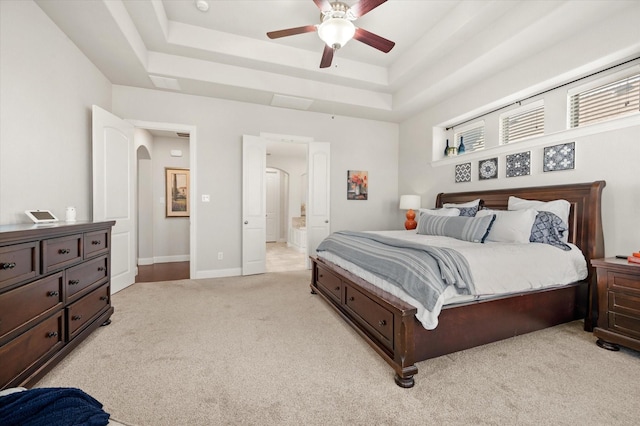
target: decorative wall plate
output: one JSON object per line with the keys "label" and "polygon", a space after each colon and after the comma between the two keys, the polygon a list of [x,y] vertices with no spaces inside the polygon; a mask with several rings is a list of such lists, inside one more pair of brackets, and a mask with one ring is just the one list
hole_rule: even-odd
{"label": "decorative wall plate", "polygon": [[544,160],[543,172],[553,171],[575,169],[575,142],[556,145],[544,148]]}
{"label": "decorative wall plate", "polygon": [[467,163],[459,164],[455,166],[455,182],[458,183],[467,182],[471,182],[471,162]]}
{"label": "decorative wall plate", "polygon": [[492,179],[497,178],[498,170],[498,157],[479,161],[479,179],[481,180]]}
{"label": "decorative wall plate", "polygon": [[521,176],[530,175],[530,151],[526,151],[528,152],[524,152],[508,155],[506,157],[506,177],[514,177]]}

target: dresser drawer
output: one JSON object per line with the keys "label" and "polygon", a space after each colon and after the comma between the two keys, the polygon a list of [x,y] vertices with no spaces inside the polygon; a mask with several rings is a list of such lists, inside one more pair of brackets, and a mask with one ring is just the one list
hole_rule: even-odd
{"label": "dresser drawer", "polygon": [[[61,311],[21,335],[15,339],[0,347],[0,388],[4,388],[8,384],[12,382],[20,376],[25,376],[47,359],[49,355],[56,351],[64,345],[63,337],[64,335],[64,312]],[[20,379],[15,382],[20,384]]]}
{"label": "dresser drawer", "polygon": [[81,261],[83,257],[82,245],[83,237],[82,233],[70,236],[44,240],[42,242],[42,252],[43,274],[45,274]]}
{"label": "dresser drawer", "polygon": [[383,307],[359,291],[348,285],[345,285],[345,307],[356,319],[362,325],[371,331],[377,336],[378,340],[390,349],[393,349],[393,313]]}
{"label": "dresser drawer", "polygon": [[317,283],[319,288],[338,303],[340,303],[341,299],[341,294],[342,282],[339,277],[334,274],[325,268],[318,266],[317,275]]}
{"label": "dresser drawer", "polygon": [[101,254],[109,252],[109,230],[103,230],[84,234],[84,257],[85,259]]}
{"label": "dresser drawer", "polygon": [[609,331],[613,331],[636,339],[640,339],[640,318],[636,317],[632,317],[614,312],[608,312],[608,322],[609,320],[608,329]]}
{"label": "dresser drawer", "polygon": [[20,287],[0,295],[0,343],[13,337],[23,330],[36,323],[49,313],[62,307],[64,302],[63,285],[63,272],[53,275]]}
{"label": "dresser drawer", "polygon": [[609,292],[608,299],[609,305],[608,307],[609,311],[633,317],[640,319],[640,296],[630,295],[623,293]]}
{"label": "dresser drawer", "polygon": [[35,278],[38,273],[38,246],[37,242],[31,242],[29,243],[0,247],[0,290],[23,281]]}
{"label": "dresser drawer", "polygon": [[633,293],[640,295],[640,275],[627,274],[619,272],[609,271],[608,274],[608,286],[609,290],[618,291],[622,291],[626,292]]}
{"label": "dresser drawer", "polygon": [[80,297],[86,292],[82,291],[106,280],[108,276],[107,266],[108,258],[103,256],[66,270],[66,289],[67,303]]}
{"label": "dresser drawer", "polygon": [[89,323],[97,317],[109,307],[109,294],[110,292],[109,285],[104,285],[88,294],[84,297],[71,305],[66,309],[67,313],[67,328],[69,335],[68,340],[72,339]]}

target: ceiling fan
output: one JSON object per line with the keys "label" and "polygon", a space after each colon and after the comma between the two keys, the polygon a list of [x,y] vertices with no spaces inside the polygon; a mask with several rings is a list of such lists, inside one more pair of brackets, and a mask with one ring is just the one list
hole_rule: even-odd
{"label": "ceiling fan", "polygon": [[320,38],[325,42],[325,46],[319,68],[325,68],[330,67],[335,50],[341,48],[352,38],[386,53],[394,47],[395,43],[361,28],[356,27],[352,22],[388,0],[361,0],[350,7],[344,2],[323,0],[312,0],[321,11],[321,23],[317,24],[269,32],[266,34],[270,39],[274,39],[288,36],[317,31]]}

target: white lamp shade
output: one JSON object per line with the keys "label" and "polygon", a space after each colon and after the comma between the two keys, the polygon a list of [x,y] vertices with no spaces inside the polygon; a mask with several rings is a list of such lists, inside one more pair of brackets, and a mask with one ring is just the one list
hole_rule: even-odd
{"label": "white lamp shade", "polygon": [[343,18],[331,18],[322,22],[318,28],[318,36],[330,47],[337,49],[344,46],[355,34],[355,27],[351,21]]}
{"label": "white lamp shade", "polygon": [[418,209],[421,207],[421,197],[418,195],[402,195],[400,198],[400,205],[399,207],[401,210]]}

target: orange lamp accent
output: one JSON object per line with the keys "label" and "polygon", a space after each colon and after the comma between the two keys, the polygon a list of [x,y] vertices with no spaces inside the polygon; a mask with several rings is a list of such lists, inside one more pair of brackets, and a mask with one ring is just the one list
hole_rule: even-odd
{"label": "orange lamp accent", "polygon": [[413,209],[409,209],[406,214],[406,216],[407,220],[406,220],[404,225],[406,230],[411,230],[416,229],[417,225],[417,223],[415,220],[416,215]]}

